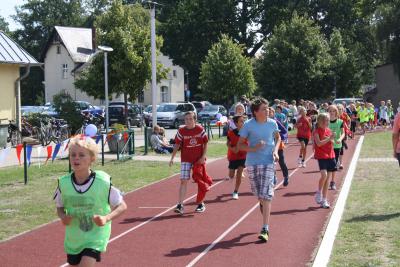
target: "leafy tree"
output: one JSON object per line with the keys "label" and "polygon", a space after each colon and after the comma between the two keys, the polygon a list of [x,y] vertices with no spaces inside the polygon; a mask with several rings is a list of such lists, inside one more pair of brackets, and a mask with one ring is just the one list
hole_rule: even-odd
{"label": "leafy tree", "polygon": [[0,16],[0,31],[2,31],[6,33],[10,32],[9,31],[8,24],[2,16]]}
{"label": "leafy tree", "polygon": [[[113,47],[114,51],[108,54],[109,62],[109,80],[110,94],[124,95],[125,103],[127,106],[127,99],[134,100],[151,79],[150,18],[149,11],[145,9],[139,4],[129,5],[123,5],[121,0],[116,0],[112,4],[109,10],[95,19],[97,43],[107,45]],[[96,56],[91,65],[82,72],[75,83],[76,87],[84,91],[91,96],[104,99],[104,69],[103,56]],[[166,78],[166,73],[161,64],[157,65],[159,78]],[[162,38],[157,36],[157,48],[162,47]]]}
{"label": "leafy tree", "polygon": [[72,133],[75,133],[82,126],[83,122],[83,117],[80,113],[76,103],[75,103],[73,99],[69,94],[65,93],[60,93],[53,96],[53,103],[56,111],[59,113],[59,117],[64,120],[67,121]]}
{"label": "leafy tree", "polygon": [[230,103],[234,96],[243,95],[251,95],[255,89],[255,83],[253,75],[253,71],[250,59],[243,55],[243,47],[237,44],[227,36],[223,35],[218,43],[213,45],[201,66],[201,74],[200,78],[201,90],[203,96],[207,96],[209,100],[219,103]]}
{"label": "leafy tree", "polygon": [[320,32],[320,28],[314,25],[312,20],[299,16],[295,14],[290,22],[282,24],[276,27],[271,37],[265,44],[264,48],[265,52],[257,62],[256,79],[260,90],[265,96],[273,98],[296,98],[300,97],[309,99],[327,97],[331,94],[332,87],[329,83],[329,79],[331,59],[329,52],[329,46],[326,40]]}

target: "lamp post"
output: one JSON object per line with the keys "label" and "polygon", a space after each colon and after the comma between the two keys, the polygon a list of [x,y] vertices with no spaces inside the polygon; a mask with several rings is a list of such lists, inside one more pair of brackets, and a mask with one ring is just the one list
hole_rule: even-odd
{"label": "lamp post", "polygon": [[152,2],[148,2],[151,4],[150,14],[151,18],[151,51],[152,79],[152,83],[151,81],[152,87],[152,124],[153,126],[157,125],[157,96],[156,65],[156,47],[155,20],[155,7],[156,3]]}
{"label": "lamp post", "polygon": [[108,133],[109,127],[109,118],[108,107],[109,103],[108,94],[108,64],[107,53],[113,51],[113,48],[106,46],[98,46],[98,49],[104,53],[104,68],[105,88],[105,118],[106,134]]}
{"label": "lamp post", "polygon": [[190,95],[189,82],[189,71],[187,70],[185,71],[186,77],[186,86],[185,97],[184,97],[186,101],[188,101],[189,103],[190,99]]}

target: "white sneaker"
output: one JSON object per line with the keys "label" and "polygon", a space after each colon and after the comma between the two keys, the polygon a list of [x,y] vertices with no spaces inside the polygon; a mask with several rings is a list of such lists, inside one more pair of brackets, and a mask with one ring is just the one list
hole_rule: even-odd
{"label": "white sneaker", "polygon": [[323,200],[321,204],[321,208],[328,209],[330,208],[330,205],[326,199],[324,200]]}
{"label": "white sneaker", "polygon": [[232,198],[236,200],[240,199],[239,198],[238,193],[233,192],[235,193],[232,194]]}
{"label": "white sneaker", "polygon": [[306,164],[304,160],[301,164],[301,167],[304,168],[306,167]]}
{"label": "white sneaker", "polygon": [[317,204],[321,204],[323,200],[322,197],[321,192],[319,191],[317,191],[315,195],[315,200]]}
{"label": "white sneaker", "polygon": [[302,158],[298,158],[298,161],[297,161],[299,165],[302,163]]}

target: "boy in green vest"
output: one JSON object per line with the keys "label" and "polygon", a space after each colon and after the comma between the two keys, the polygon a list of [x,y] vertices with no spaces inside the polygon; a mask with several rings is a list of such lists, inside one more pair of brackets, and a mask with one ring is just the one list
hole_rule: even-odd
{"label": "boy in green vest", "polygon": [[331,105],[328,109],[330,120],[329,127],[335,137],[334,138],[334,147],[335,157],[336,167],[335,171],[332,172],[332,180],[330,183],[330,189],[332,190],[336,190],[336,185],[334,180],[335,178],[335,173],[337,169],[338,166],[340,166],[339,160],[339,156],[344,154],[343,153],[342,140],[343,140],[345,136],[344,125],[342,120],[338,118],[339,111],[336,105]]}
{"label": "boy in green vest", "polygon": [[76,137],[70,140],[69,149],[69,154],[71,165],[73,172],[58,179],[58,186],[54,197],[57,208],[57,213],[62,222],[66,227],[64,245],[65,251],[67,254],[67,262],[72,266],[93,266],[101,260],[100,254],[105,251],[111,234],[111,221],[125,211],[127,207],[123,199],[120,191],[111,185],[111,177],[106,173],[102,171],[91,171],[91,165],[96,159],[98,152],[97,144],[89,137]]}

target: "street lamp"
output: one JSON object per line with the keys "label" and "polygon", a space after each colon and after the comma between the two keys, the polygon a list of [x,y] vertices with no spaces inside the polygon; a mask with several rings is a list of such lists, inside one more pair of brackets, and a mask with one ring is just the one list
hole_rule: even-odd
{"label": "street lamp", "polygon": [[109,119],[108,106],[109,102],[108,95],[108,66],[107,53],[113,51],[113,48],[106,46],[98,46],[98,49],[104,53],[104,68],[105,86],[105,120],[106,130],[106,134],[108,133],[109,125]]}
{"label": "street lamp", "polygon": [[185,100],[189,102],[190,100],[190,96],[189,81],[189,71],[187,70],[185,71],[186,77],[186,87],[185,94],[184,96]]}

